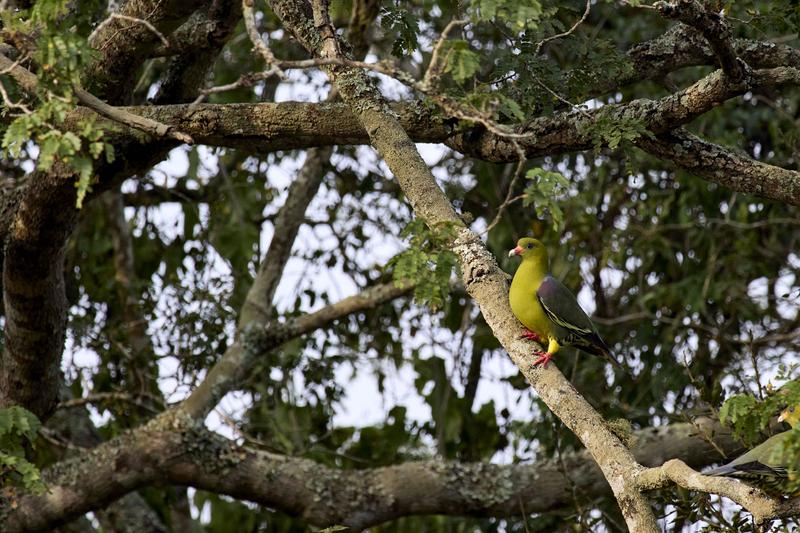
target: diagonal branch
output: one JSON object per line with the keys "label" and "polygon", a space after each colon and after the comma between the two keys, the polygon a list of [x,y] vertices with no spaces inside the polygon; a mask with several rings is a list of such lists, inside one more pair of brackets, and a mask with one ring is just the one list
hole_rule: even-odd
{"label": "diagonal branch", "polygon": [[205,379],[179,407],[182,412],[195,419],[202,419],[228,391],[241,382],[257,359],[275,349],[288,340],[315,330],[355,312],[371,309],[407,293],[413,289],[413,285],[408,284],[401,287],[391,283],[372,287],[359,294],[348,297],[336,303],[309,314],[280,323],[249,323],[238,340],[231,345],[219,361],[208,373]]}
{"label": "diagonal branch", "polygon": [[[330,67],[329,75],[369,135],[371,143],[378,151],[395,176],[417,215],[432,227],[442,224],[453,225],[459,238],[453,243],[453,250],[458,256],[467,290],[478,303],[487,322],[500,342],[545,403],[580,439],[598,463],[618,500],[623,514],[631,531],[657,532],[655,517],[646,500],[632,481],[633,476],[642,468],[630,452],[605,425],[603,419],[554,366],[547,368],[531,368],[528,361],[530,346],[517,339],[519,325],[511,313],[507,298],[508,287],[505,277],[479,238],[465,227],[408,136],[394,116],[389,112],[385,102],[364,71],[348,67]],[[322,37],[313,23],[307,4],[290,0],[272,0],[269,4],[285,26],[309,52],[323,58],[337,55],[341,47]]]}
{"label": "diagonal branch", "polygon": [[325,168],[333,151],[329,148],[313,148],[308,150],[304,164],[290,188],[284,205],[277,214],[273,224],[274,230],[272,239],[252,286],[243,305],[239,321],[241,330],[252,322],[265,322],[271,318],[270,310],[276,290],[299,229],[303,221],[306,209],[317,192],[325,174]]}

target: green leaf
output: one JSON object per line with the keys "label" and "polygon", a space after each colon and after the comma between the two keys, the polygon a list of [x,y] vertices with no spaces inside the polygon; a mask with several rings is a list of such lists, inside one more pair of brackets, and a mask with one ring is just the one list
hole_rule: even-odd
{"label": "green leaf", "polygon": [[25,445],[32,446],[42,425],[34,414],[19,406],[13,406],[8,408],[0,409],[0,487],[13,485],[21,487],[28,491],[39,493],[44,490],[39,469],[25,458]]}
{"label": "green leaf", "polygon": [[395,283],[402,286],[415,285],[414,297],[418,302],[429,305],[433,310],[441,308],[450,290],[449,285],[452,274],[457,265],[457,257],[448,247],[454,236],[454,226],[448,223],[437,226],[434,230],[429,230],[421,219],[414,219],[402,231],[400,236],[409,239],[409,248],[388,261],[387,268],[393,268],[392,274]]}
{"label": "green leaf", "polygon": [[519,31],[537,26],[544,12],[540,0],[473,0],[471,4],[475,20],[495,23],[504,22],[510,24],[515,31]]}
{"label": "green leaf", "polygon": [[410,10],[399,7],[391,7],[383,8],[381,12],[381,24],[384,30],[398,34],[398,38],[393,42],[392,54],[398,57],[403,57],[409,54],[418,48],[418,38],[419,28],[417,19]]}
{"label": "green leaf", "polygon": [[451,42],[447,55],[447,62],[444,71],[450,73],[457,82],[462,83],[472,77],[480,68],[480,59],[477,53],[470,50],[467,42],[462,40],[455,40]]}
{"label": "green leaf", "polygon": [[78,174],[78,180],[76,183],[77,190],[76,205],[78,209],[82,208],[84,198],[91,188],[94,172],[92,160],[86,157],[81,156],[74,158],[70,163]]}
{"label": "green leaf", "polygon": [[529,170],[526,174],[526,178],[532,182],[524,190],[523,206],[533,205],[539,218],[543,218],[549,213],[555,232],[559,232],[564,222],[563,212],[558,202],[564,197],[570,181],[560,173],[538,167]]}
{"label": "green leaf", "polygon": [[13,406],[8,408],[0,409],[0,437],[9,436],[23,437],[32,440],[36,437],[41,425],[37,417],[29,411],[19,406]]}

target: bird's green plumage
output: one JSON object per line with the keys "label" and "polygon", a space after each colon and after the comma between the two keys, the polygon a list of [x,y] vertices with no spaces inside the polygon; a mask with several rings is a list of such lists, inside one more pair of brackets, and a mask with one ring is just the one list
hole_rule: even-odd
{"label": "bird's green plumage", "polygon": [[547,352],[553,354],[563,345],[572,345],[594,355],[604,356],[616,363],[607,347],[600,337],[591,321],[578,303],[574,295],[559,281],[549,274],[549,257],[546,249],[540,241],[529,237],[518,240],[517,247],[508,254],[522,256],[522,261],[513,279],[509,293],[509,301],[513,312],[520,322],[529,330],[535,333],[547,343]]}
{"label": "bird's green plumage", "polygon": [[523,238],[517,245],[524,250],[521,254],[522,261],[512,281],[509,296],[510,305],[514,314],[526,328],[537,333],[541,336],[546,338],[555,337],[554,324],[547,316],[537,297],[536,292],[544,279],[548,274],[548,257],[546,249],[542,246],[537,246],[532,249],[525,248],[529,243],[523,243]]}
{"label": "bird's green plumage", "polygon": [[[787,441],[792,435],[793,431],[785,431],[775,435],[727,464],[705,471],[704,475],[736,477],[754,485],[769,493],[777,495],[788,493],[790,473],[796,463],[795,458],[785,453],[785,446]],[[792,407],[782,413],[781,418],[794,427],[800,417],[800,409]]]}

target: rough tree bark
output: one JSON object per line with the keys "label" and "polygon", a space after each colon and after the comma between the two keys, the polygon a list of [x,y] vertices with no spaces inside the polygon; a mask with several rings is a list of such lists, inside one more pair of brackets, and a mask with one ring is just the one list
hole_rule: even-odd
{"label": "rough tree bark", "polygon": [[[582,150],[605,142],[593,133],[592,124],[601,116],[615,121],[638,120],[653,134],[636,138],[635,145],[721,186],[800,206],[800,173],[749,158],[676,129],[725,102],[754,90],[800,84],[800,51],[787,46],[731,38],[725,20],[691,0],[657,3],[662,15],[686,22],[628,52],[634,69],[597,90],[601,93],[646,79],[657,79],[685,66],[719,64],[721,68],[685,89],[658,100],[643,99],[579,113],[561,112],[549,117],[533,117],[514,138],[479,128],[454,129],[452,118],[414,103],[387,104],[365,71],[350,65],[322,1],[272,0],[270,4],[283,23],[328,72],[344,103],[231,105],[187,104],[197,95],[208,68],[240,18],[238,1],[187,2],[134,0],[122,5],[123,16],[144,19],[171,39],[167,47],[144,25],[113,18],[94,37],[100,57],[86,73],[87,107],[76,109],[69,122],[98,111],[124,125],[114,139],[119,159],[113,164],[98,164],[95,195],[147,170],[181,139],[252,151],[313,148],[282,212],[288,233],[275,240],[249,293],[240,320],[241,335],[188,399],[132,431],[45,470],[50,493],[22,497],[15,508],[7,510],[7,531],[47,530],[152,483],[189,485],[262,503],[321,525],[345,524],[358,529],[402,516],[427,513],[502,516],[518,513],[522,497],[529,512],[546,512],[562,506],[576,485],[588,497],[613,493],[632,532],[658,530],[645,491],[674,485],[724,495],[742,504],[760,520],[796,514],[799,501],[780,502],[731,480],[710,480],[689,469],[717,461],[717,448],[731,454],[737,447],[725,434],[715,433],[715,447],[691,433],[708,422],[640,431],[638,443],[629,450],[554,366],[545,369],[529,367],[530,344],[518,340],[519,325],[508,310],[506,277],[476,235],[468,230],[418,154],[413,141],[440,142],[467,155],[496,162]],[[224,394],[238,386],[257,359],[287,340],[406,294],[410,288],[382,285],[308,315],[280,324],[271,321],[271,299],[302,213],[311,198],[333,144],[368,144],[378,149],[418,216],[434,227],[445,223],[457,229],[452,248],[459,258],[465,286],[499,340],[541,398],[588,449],[565,459],[569,471],[581,474],[568,481],[562,465],[547,463],[508,466],[419,462],[353,473],[325,468],[316,463],[237,446],[203,430],[203,419]],[[63,273],[64,247],[80,213],[75,209],[74,174],[57,164],[52,171],[36,173],[20,191],[2,198],[0,233],[4,243],[3,298],[5,309],[5,344],[0,365],[0,406],[20,404],[46,419],[57,404],[66,315]],[[134,73],[146,58],[170,55],[166,77],[152,106],[125,106]],[[36,77],[0,54],[0,69],[13,77],[24,91],[35,92]],[[366,0],[354,13],[353,28],[376,15],[377,2]],[[121,197],[113,204],[119,216]]]}

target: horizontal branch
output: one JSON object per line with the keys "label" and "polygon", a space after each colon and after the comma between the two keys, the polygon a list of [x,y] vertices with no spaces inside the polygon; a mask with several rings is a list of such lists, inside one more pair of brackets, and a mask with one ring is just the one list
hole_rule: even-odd
{"label": "horizontal branch", "polygon": [[732,190],[763,197],[796,206],[800,205],[800,172],[779,167],[758,161],[723,147],[701,139],[685,130],[678,129],[653,138],[641,137],[635,141],[636,146],[660,158],[672,161],[678,166],[709,181],[716,183]]}
{"label": "horizontal branch", "polygon": [[[528,158],[588,149],[594,146],[607,144],[596,122],[601,119],[612,127],[616,125],[634,124],[656,134],[663,133],[690,122],[728,100],[758,88],[800,84],[800,69],[791,66],[756,70],[746,81],[734,82],[721,71],[715,71],[687,88],[658,100],[638,99],[626,103],[610,105],[578,114],[568,112],[533,119],[526,124],[527,138],[516,141],[525,151]],[[517,161],[518,153],[514,143],[490,132],[484,132],[477,137],[473,131],[454,136],[447,141],[448,145],[464,154],[495,162]]]}
{"label": "horizontal branch", "polygon": [[[146,106],[122,108],[130,113],[166,124],[191,136],[197,143],[263,152],[331,145],[355,145],[368,143],[367,133],[344,104],[284,102],[255,104],[217,104]],[[641,125],[655,133],[661,133],[691,121],[727,100],[754,88],[790,84],[800,84],[800,70],[789,67],[755,70],[750,83],[733,83],[719,71],[714,72],[686,89],[658,100],[640,99],[623,104],[607,106],[581,114],[559,113],[552,116],[535,118],[526,124],[526,138],[518,141],[529,158],[588,149],[597,141],[595,123],[601,117],[611,122],[641,121]],[[446,118],[419,103],[394,103],[392,109],[403,127],[416,142],[446,142],[450,147],[468,155],[494,162],[515,161],[519,156],[511,141],[489,132],[477,135],[473,131],[456,133]],[[71,116],[73,121],[82,115],[79,110]]]}
{"label": "horizontal branch", "polygon": [[[526,514],[556,511],[573,502],[574,494],[589,501],[612,494],[595,462],[586,451],[563,454],[561,461],[547,460],[530,464],[497,465],[482,463],[467,464],[428,460],[372,469],[344,470],[330,468],[309,460],[284,456],[238,446],[173,415],[145,426],[44,471],[50,491],[40,496],[25,496],[8,516],[6,532],[46,530],[95,509],[140,487],[155,484],[186,485],[255,502],[301,518],[316,526],[345,525],[357,530],[405,516],[435,514],[507,517],[520,514],[519,501],[523,501]],[[673,456],[698,468],[719,461],[718,449],[729,454],[739,450],[730,435],[710,419],[699,419],[693,424],[682,423],[634,431],[633,455],[643,465],[657,465]],[[713,443],[702,436],[713,434]]]}
{"label": "horizontal branch", "polygon": [[[519,156],[515,143],[524,148],[528,157],[556,154],[587,149],[597,143],[604,144],[595,124],[598,119],[624,124],[633,121],[662,137],[651,139],[643,135],[634,142],[652,154],[672,161],[697,175],[738,191],[796,205],[800,198],[796,188],[797,172],[759,162],[694,138],[690,149],[679,149],[667,132],[679,125],[688,123],[727,100],[754,88],[800,83],[800,70],[791,66],[754,70],[745,82],[734,83],[720,71],[712,73],[686,89],[658,100],[642,99],[589,111],[584,114],[560,113],[553,116],[533,119],[527,126],[525,139],[512,141],[490,132],[454,132],[447,121],[417,104],[395,104],[393,110],[412,139],[417,142],[443,142],[457,151],[485,160],[500,162],[516,160]],[[289,102],[280,104],[184,105],[130,108],[134,114],[152,118],[189,134],[198,143],[262,151],[269,151],[341,144],[363,144],[369,141],[367,133],[344,104],[316,104]]]}
{"label": "horizontal branch", "polygon": [[672,459],[659,467],[651,468],[639,473],[637,477],[637,481],[643,489],[657,489],[667,487],[673,484],[686,489],[712,494],[716,494],[730,499],[739,504],[752,514],[757,524],[776,517],[780,501],[767,495],[761,490],[732,478],[721,476],[705,476],[690,467],[679,459]]}

